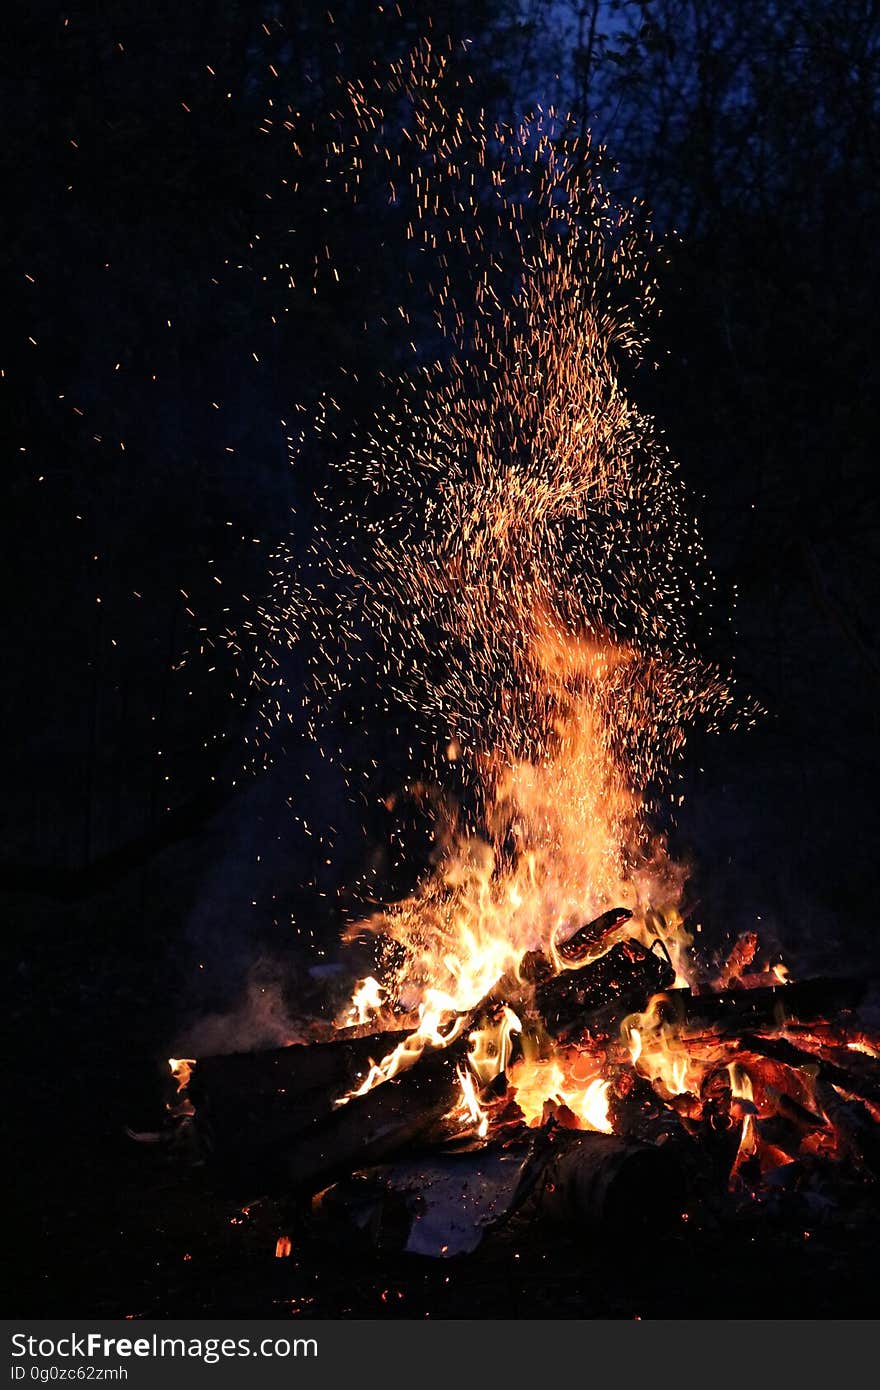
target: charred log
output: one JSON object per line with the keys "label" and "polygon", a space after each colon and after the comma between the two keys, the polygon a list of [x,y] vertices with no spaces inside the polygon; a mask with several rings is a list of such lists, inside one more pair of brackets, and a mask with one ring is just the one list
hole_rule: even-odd
{"label": "charred log", "polygon": [[833,1126],[837,1136],[849,1158],[865,1168],[874,1178],[880,1178],[880,1131],[866,1105],[858,1100],[848,1099],[838,1093],[833,1084],[819,1080],[816,1085],[816,1098]]}
{"label": "charred log", "polygon": [[389,1053],[407,1034],[387,1033],[353,1040],[300,1045],[247,1054],[233,1054],[200,1059],[194,1068],[187,1092],[196,1109],[196,1128],[207,1151],[229,1168],[260,1163],[304,1131],[332,1116],[335,1099],[354,1088],[365,1076],[371,1062]]}
{"label": "charred log", "polygon": [[287,1183],[296,1190],[313,1192],[356,1169],[385,1161],[430,1132],[454,1106],[460,1093],[457,1071],[467,1051],[467,1037],[461,1037],[447,1048],[427,1053],[409,1070],[338,1106],[329,1118],[300,1134],[280,1162]]}
{"label": "charred log", "polygon": [[674,981],[675,972],[665,952],[646,948],[634,940],[617,943],[598,959],[577,970],[567,970],[538,985],[535,996],[536,1006],[548,1031],[559,1040],[574,1038],[590,1027],[601,1029],[610,1025],[612,1017],[618,1020],[628,1013],[644,1008],[652,995],[670,988]]}
{"label": "charred log", "polygon": [[570,964],[579,964],[592,955],[611,934],[632,917],[632,912],[625,908],[616,908],[608,911],[593,921],[583,926],[557,948],[560,957]]}
{"label": "charred log", "polygon": [[340,1102],[364,1077],[371,1061],[387,1055],[406,1034],[379,1034],[370,1038],[282,1049],[273,1052],[208,1059],[197,1064],[189,1090],[196,1111],[195,1124],[207,1152],[229,1176],[260,1183],[267,1189],[283,1186],[313,1190],[365,1164],[382,1161],[434,1127],[454,1105],[459,1094],[456,1070],[464,1058],[468,1041],[464,1034],[446,1049],[428,1051],[410,1069],[359,1096]]}
{"label": "charred log", "polygon": [[759,939],[756,932],[744,932],[738,939],[729,955],[725,964],[719,973],[717,982],[722,989],[726,989],[736,980],[742,977],[753,963],[759,946]]}
{"label": "charred log", "polygon": [[295,1095],[315,1089],[351,1086],[372,1060],[392,1050],[408,1035],[405,1030],[351,1038],[335,1039],[321,1043],[299,1044],[258,1052],[228,1054],[199,1059],[189,1084],[190,1095],[198,1103],[221,1096],[236,1104],[254,1095],[273,1094]]}
{"label": "charred log", "polygon": [[615,1133],[630,1139],[653,1143],[679,1134],[682,1127],[678,1113],[660,1098],[650,1081],[628,1066],[620,1066],[612,1073],[608,1096],[608,1116]]}
{"label": "charred log", "polygon": [[[556,950],[560,958],[570,966],[579,965],[598,953],[602,945],[621,925],[632,917],[632,912],[625,908],[614,908],[576,930],[566,941],[557,944]],[[530,951],[525,954],[518,969],[520,977],[530,983],[537,984],[544,982],[557,973],[552,960],[542,951]]]}
{"label": "charred log", "polygon": [[832,1017],[857,1008],[867,993],[871,982],[866,979],[836,977],[763,987],[697,993],[688,988],[671,990],[666,1004],[669,1018],[689,1027],[707,1027],[723,1036],[733,1037],[745,1030],[781,1025],[788,1017],[797,1018],[801,1023]]}

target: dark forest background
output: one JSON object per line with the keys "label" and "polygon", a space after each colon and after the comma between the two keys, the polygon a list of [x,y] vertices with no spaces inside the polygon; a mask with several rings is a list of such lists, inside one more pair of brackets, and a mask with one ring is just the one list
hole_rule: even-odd
{"label": "dark forest background", "polygon": [[[119,0],[62,7],[34,1],[7,6],[2,47],[5,299],[2,386],[7,502],[3,716],[7,736],[0,874],[14,989],[13,1020],[41,1056],[72,1043],[85,1067],[105,1048],[156,1059],[192,1016],[235,1006],[255,962],[274,962],[292,999],[333,937],[365,852],[360,820],[296,726],[274,746],[274,766],[260,777],[248,772],[256,716],[247,683],[220,636],[247,620],[268,585],[269,555],[291,536],[292,516],[321,460],[291,471],[285,439],[296,408],[349,380],[343,408],[355,433],[380,376],[436,348],[427,319],[403,332],[394,307],[417,300],[387,207],[355,209],[327,179],[320,144],[341,83],[405,53],[423,34],[469,41],[454,60],[473,77],[473,103],[505,116],[556,101],[608,143],[610,179],[622,196],[644,198],[663,244],[655,359],[635,389],[659,421],[695,495],[719,588],[716,656],[733,658],[741,682],[769,711],[757,731],[693,744],[679,839],[697,866],[693,895],[717,940],[760,922],[799,966],[837,971],[874,960],[878,760],[877,358],[880,6],[867,0],[521,0],[293,3],[288,0]],[[399,771],[389,753],[374,791],[392,790]]]}

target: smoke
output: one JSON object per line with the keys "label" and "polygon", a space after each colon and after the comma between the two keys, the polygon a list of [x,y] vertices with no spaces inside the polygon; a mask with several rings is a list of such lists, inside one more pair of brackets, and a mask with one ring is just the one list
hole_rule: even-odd
{"label": "smoke", "polygon": [[285,994],[285,978],[276,962],[261,960],[252,966],[240,1002],[226,1012],[209,1013],[186,1030],[176,1046],[180,1055],[209,1056],[273,1048],[304,1040],[302,1028],[292,1021],[288,1012]]}

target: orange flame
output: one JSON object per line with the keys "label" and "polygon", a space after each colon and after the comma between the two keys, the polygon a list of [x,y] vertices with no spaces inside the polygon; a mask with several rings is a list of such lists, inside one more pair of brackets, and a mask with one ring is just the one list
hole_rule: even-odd
{"label": "orange flame", "polygon": [[185,1091],[191,1078],[193,1068],[196,1064],[196,1059],[190,1058],[169,1058],[168,1063],[172,1075],[177,1082],[177,1089],[178,1093]]}
{"label": "orange flame", "polygon": [[754,1102],[754,1091],[751,1079],[740,1063],[732,1062],[728,1065],[732,1097],[742,1103],[739,1108],[743,1114],[741,1137],[738,1151],[732,1171],[736,1173],[743,1161],[757,1151],[757,1131],[755,1123],[756,1109]]}

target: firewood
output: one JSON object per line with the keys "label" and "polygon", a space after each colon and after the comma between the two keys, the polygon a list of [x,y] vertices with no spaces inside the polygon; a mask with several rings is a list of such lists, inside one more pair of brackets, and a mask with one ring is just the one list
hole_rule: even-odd
{"label": "firewood", "polygon": [[615,908],[606,912],[593,921],[583,926],[565,941],[557,946],[558,953],[568,964],[578,964],[586,960],[609,935],[632,917],[632,912],[625,908]]}
{"label": "firewood", "polygon": [[240,1165],[258,1164],[268,1155],[294,1140],[295,1136],[332,1115],[335,1100],[358,1084],[371,1064],[390,1052],[407,1034],[392,1032],[359,1039],[292,1046],[252,1053],[234,1054],[198,1059],[187,1091],[194,1105],[196,1128],[208,1154],[217,1157],[227,1169],[235,1170]]}
{"label": "firewood", "polygon": [[[632,917],[632,912],[625,908],[614,908],[579,928],[568,938],[556,946],[559,957],[569,966],[584,964],[589,957],[597,955],[603,942],[626,921]],[[557,973],[551,958],[544,951],[532,950],[523,956],[517,972],[520,978],[530,983],[539,984]]]}
{"label": "firewood", "polygon": [[344,1037],[324,1042],[300,1044],[248,1053],[237,1053],[201,1058],[197,1061],[189,1086],[190,1094],[195,1101],[222,1093],[235,1101],[258,1094],[299,1094],[321,1087],[334,1088],[353,1084],[358,1075],[367,1068],[369,1061],[392,1050],[407,1034],[406,1030],[374,1033],[356,1038]]}
{"label": "firewood", "polygon": [[[259,1149],[267,1152],[330,1120],[337,1097],[354,1088],[371,1062],[387,1054],[407,1035],[401,1032],[281,1049],[274,1052],[209,1059],[197,1063],[189,1091],[197,1111],[197,1123],[215,1152],[225,1151],[228,1158],[235,1152]],[[618,944],[602,958],[578,970],[566,971],[544,982],[536,991],[536,1009],[548,1030],[559,1038],[579,1032],[610,1007],[622,1014],[646,1003],[649,996],[672,981],[672,969],[667,959],[632,942]],[[464,1041],[473,1025],[509,996],[501,981],[487,997],[460,1019],[460,1036]],[[430,1053],[412,1068],[421,1074]]]}
{"label": "firewood", "polygon": [[634,940],[617,943],[602,956],[579,969],[563,971],[538,985],[535,992],[535,1004],[547,1030],[558,1039],[572,1038],[590,1026],[601,1028],[631,1012],[644,1008],[652,995],[667,989],[673,984],[675,973],[667,955],[654,949],[647,949]]}
{"label": "firewood", "polygon": [[819,1080],[848,1093],[873,1102],[880,1103],[880,1082],[823,1059],[815,1054],[794,1045],[784,1038],[766,1038],[745,1034],[740,1039],[741,1048],[783,1063],[793,1068],[812,1067]]}
{"label": "firewood", "polygon": [[866,995],[870,980],[845,977],[833,977],[764,987],[697,993],[688,988],[671,990],[666,998],[669,1017],[690,1028],[707,1027],[719,1036],[735,1038],[741,1031],[779,1025],[790,1016],[802,1022],[838,1016],[842,1011],[855,1009]]}
{"label": "firewood", "polygon": [[753,962],[759,946],[759,939],[756,932],[746,932],[741,934],[731,951],[726,962],[718,976],[718,983],[724,990],[735,980],[740,978],[748,969]]}
{"label": "firewood", "polygon": [[653,1142],[681,1133],[681,1120],[675,1109],[661,1099],[648,1079],[628,1065],[612,1068],[608,1096],[608,1115],[615,1133],[629,1139]]}
{"label": "firewood", "polygon": [[848,1157],[864,1167],[874,1178],[880,1178],[880,1130],[867,1107],[859,1100],[847,1099],[840,1095],[833,1084],[820,1079],[816,1084],[816,1099],[834,1129],[838,1139]]}
{"label": "firewood", "polygon": [[768,1086],[766,1090],[767,1098],[775,1107],[776,1113],[802,1131],[809,1132],[826,1127],[826,1121],[823,1116],[803,1105],[793,1097],[772,1087]]}
{"label": "firewood", "polygon": [[566,1131],[557,1133],[531,1200],[538,1215],[556,1223],[585,1230],[603,1229],[610,1232],[638,1229],[654,1232],[671,1229],[679,1219],[686,1196],[684,1174],[676,1144],[650,1145],[603,1133]]}
{"label": "firewood", "polygon": [[386,1161],[433,1128],[441,1118],[455,1106],[460,1094],[457,1070],[464,1060],[469,1041],[464,1034],[447,1048],[429,1051],[409,1070],[338,1106],[330,1117],[300,1135],[281,1159],[280,1166],[288,1183],[294,1190],[313,1192],[356,1169]]}
{"label": "firewood", "polygon": [[246,1179],[268,1191],[281,1185],[313,1189],[358,1166],[382,1160],[431,1127],[454,1106],[460,1093],[455,1069],[463,1062],[469,1041],[466,1030],[446,1049],[428,1049],[410,1069],[359,1096],[340,1102],[363,1079],[372,1060],[379,1061],[408,1035],[391,1033],[350,1041],[290,1047],[269,1052],[204,1059],[196,1064],[189,1090],[195,1109],[195,1125],[206,1152],[232,1180]]}

